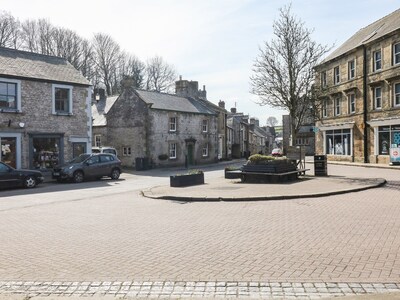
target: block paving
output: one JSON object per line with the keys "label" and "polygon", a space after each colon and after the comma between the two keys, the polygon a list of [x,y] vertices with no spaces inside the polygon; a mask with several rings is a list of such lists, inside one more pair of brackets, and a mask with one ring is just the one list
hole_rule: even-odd
{"label": "block paving", "polygon": [[[0,295],[55,296],[99,296],[165,298],[205,297],[218,298],[314,299],[349,295],[400,292],[400,200],[399,171],[356,168],[358,173],[354,169],[330,167],[330,173],[335,176],[383,177],[389,181],[384,187],[360,192],[326,197],[258,202],[185,203],[143,198],[139,192],[146,186],[145,179],[133,176],[113,184],[83,183],[78,190],[75,185],[69,185],[71,191],[38,190],[31,194],[16,191],[14,196],[4,193],[0,195]],[[157,185],[156,180],[152,177],[150,185]]]}

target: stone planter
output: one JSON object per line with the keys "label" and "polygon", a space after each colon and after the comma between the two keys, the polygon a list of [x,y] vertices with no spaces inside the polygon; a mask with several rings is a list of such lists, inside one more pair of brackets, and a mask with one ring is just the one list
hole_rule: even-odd
{"label": "stone planter", "polygon": [[227,179],[235,179],[240,178],[241,170],[239,169],[225,168],[224,171],[224,178]]}
{"label": "stone planter", "polygon": [[170,176],[170,187],[182,187],[196,185],[204,184],[204,173],[195,173],[197,174],[192,174],[178,175]]}

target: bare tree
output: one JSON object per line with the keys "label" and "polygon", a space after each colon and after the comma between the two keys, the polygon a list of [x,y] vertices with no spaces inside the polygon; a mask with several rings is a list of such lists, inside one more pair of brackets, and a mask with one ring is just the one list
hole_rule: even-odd
{"label": "bare tree", "polygon": [[254,74],[251,77],[252,92],[260,97],[260,104],[285,109],[289,112],[292,121],[291,124],[292,144],[294,144],[298,131],[314,102],[312,90],[314,75],[314,68],[324,54],[328,52],[330,48],[317,43],[311,39],[312,30],[307,29],[302,21],[291,14],[291,6],[287,6],[280,9],[280,18],[273,23],[273,30],[275,38],[269,42],[265,42],[264,48],[260,48],[260,53],[255,61],[253,69]]}
{"label": "bare tree", "polygon": [[106,89],[107,95],[112,95],[114,91],[112,90],[113,82],[113,78],[116,72],[116,68],[118,65],[121,58],[121,53],[120,46],[108,35],[100,33],[96,33],[93,40],[94,59],[100,78]]}
{"label": "bare tree", "polygon": [[269,126],[274,127],[276,127],[274,126],[278,124],[278,120],[275,118],[277,117],[271,116],[269,118],[268,116],[266,123]]}
{"label": "bare tree", "polygon": [[6,12],[0,12],[0,47],[5,47],[18,49],[20,45],[20,24],[18,20],[13,17],[13,16]]}
{"label": "bare tree", "polygon": [[164,62],[163,58],[159,56],[155,56],[147,61],[146,70],[146,89],[148,90],[160,92],[166,92],[170,91],[171,87],[172,87],[177,76],[176,72],[173,66],[168,64],[169,63]]}

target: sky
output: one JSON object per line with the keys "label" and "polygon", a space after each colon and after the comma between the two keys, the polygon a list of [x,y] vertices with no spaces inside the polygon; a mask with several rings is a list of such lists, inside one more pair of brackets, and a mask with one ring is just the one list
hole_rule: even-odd
{"label": "sky", "polygon": [[7,11],[20,20],[45,18],[53,24],[76,31],[80,36],[91,39],[96,32],[110,34],[123,50],[136,56],[144,62],[148,59],[157,55],[163,57],[165,61],[174,66],[177,72],[183,79],[197,81],[200,87],[206,86],[208,100],[216,104],[223,99],[227,109],[236,107],[238,111],[259,119],[261,125],[265,125],[268,117],[275,116],[281,124],[283,115],[286,111],[257,104],[260,98],[250,93],[250,78],[254,61],[257,57],[263,44],[273,39],[272,24],[279,16],[279,8],[291,3],[293,14],[304,22],[305,27],[313,30],[312,39],[324,45],[338,47],[360,29],[392,12],[400,7],[400,0],[295,0],[289,1],[277,0],[106,0],[0,0],[0,10]]}

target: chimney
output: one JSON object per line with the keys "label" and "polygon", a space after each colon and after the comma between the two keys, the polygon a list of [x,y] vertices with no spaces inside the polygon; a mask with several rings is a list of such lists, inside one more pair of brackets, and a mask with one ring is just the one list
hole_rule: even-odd
{"label": "chimney", "polygon": [[236,107],[232,107],[234,108],[231,108],[231,113],[236,113],[237,112]]}
{"label": "chimney", "polygon": [[224,108],[225,110],[225,102],[221,100],[220,100],[218,104],[218,105],[220,108]]}

